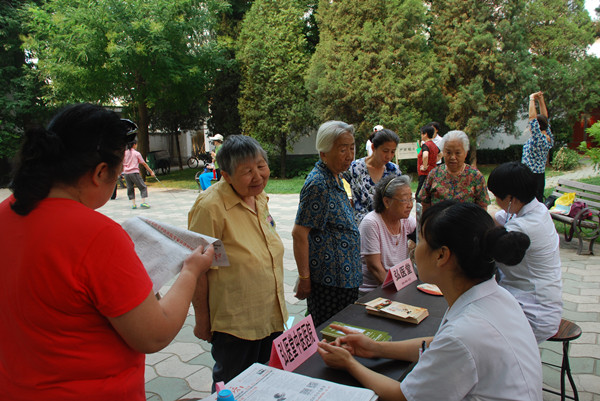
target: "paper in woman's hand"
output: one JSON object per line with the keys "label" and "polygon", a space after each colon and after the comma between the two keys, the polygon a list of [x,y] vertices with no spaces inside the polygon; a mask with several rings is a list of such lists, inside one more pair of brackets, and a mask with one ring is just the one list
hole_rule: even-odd
{"label": "paper in woman's hand", "polygon": [[146,269],[153,283],[153,289],[155,293],[172,278],[181,271],[184,261],[190,253],[200,245],[207,246],[212,243],[215,251],[213,266],[230,266],[223,244],[220,240],[161,222],[138,216],[125,221],[122,226],[129,235],[134,243],[136,252]]}

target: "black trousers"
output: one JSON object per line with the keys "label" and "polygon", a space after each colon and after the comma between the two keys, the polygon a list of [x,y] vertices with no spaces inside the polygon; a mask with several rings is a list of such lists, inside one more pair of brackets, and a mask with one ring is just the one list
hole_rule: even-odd
{"label": "black trousers", "polygon": [[311,280],[311,291],[307,299],[307,305],[308,313],[312,315],[313,320],[315,327],[320,325],[347,306],[354,303],[359,298],[359,292],[358,288],[342,288],[323,285]]}
{"label": "black trousers", "polygon": [[426,175],[419,175],[418,178],[418,184],[417,189],[415,194],[415,198],[419,201],[420,201],[420,192],[422,188],[424,183],[428,176]]}
{"label": "black trousers", "polygon": [[265,338],[258,340],[245,340],[223,332],[214,332],[212,339],[212,348],[211,353],[215,363],[213,370],[213,379],[212,392],[214,392],[216,383],[222,381],[226,383],[238,375],[255,362],[266,364],[269,362],[273,340],[283,333],[281,332],[275,332]]}
{"label": "black trousers", "polygon": [[536,181],[536,198],[538,201],[543,203],[544,201],[545,177],[545,173],[534,173],[534,174]]}

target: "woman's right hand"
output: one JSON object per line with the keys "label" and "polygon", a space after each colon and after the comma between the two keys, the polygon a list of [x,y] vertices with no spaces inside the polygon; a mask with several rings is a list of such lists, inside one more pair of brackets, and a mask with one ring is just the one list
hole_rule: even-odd
{"label": "woman's right hand", "polygon": [[373,358],[378,357],[377,349],[378,343],[370,338],[349,328],[332,324],[331,327],[335,330],[342,331],[347,336],[339,337],[334,341],[334,345],[341,347],[349,351],[353,355],[366,358]]}
{"label": "woman's right hand", "polygon": [[298,286],[295,296],[297,298],[300,300],[306,299],[309,295],[311,291],[311,288],[310,279],[299,279]]}
{"label": "woman's right hand", "polygon": [[212,243],[205,248],[201,245],[196,248],[184,261],[183,269],[187,269],[193,272],[197,276],[203,274],[208,271],[212,263],[214,255],[214,248]]}

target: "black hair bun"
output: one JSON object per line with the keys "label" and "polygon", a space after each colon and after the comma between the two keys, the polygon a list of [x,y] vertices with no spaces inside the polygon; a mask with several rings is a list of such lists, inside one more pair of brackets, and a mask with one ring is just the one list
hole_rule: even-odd
{"label": "black hair bun", "polygon": [[530,245],[530,239],[525,233],[508,231],[503,227],[495,227],[485,232],[484,239],[486,252],[494,259],[498,262],[511,266],[515,265],[521,262],[526,252]]}

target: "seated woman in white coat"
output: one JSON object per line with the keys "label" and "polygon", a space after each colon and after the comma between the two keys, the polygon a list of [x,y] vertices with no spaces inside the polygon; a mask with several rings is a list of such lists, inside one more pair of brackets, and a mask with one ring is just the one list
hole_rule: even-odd
{"label": "seated woman in white coat", "polygon": [[[542,373],[539,352],[534,335],[523,312],[513,296],[494,281],[495,260],[514,264],[521,260],[529,244],[527,235],[516,232],[508,232],[502,227],[495,227],[493,220],[485,210],[475,204],[444,201],[429,208],[423,213],[421,230],[415,256],[421,280],[438,285],[441,289],[449,307],[435,336],[394,342],[376,342],[363,335],[341,327],[336,328],[348,334],[332,343],[319,342],[319,352],[327,365],[346,370],[364,386],[375,391],[382,400],[542,400]],[[401,383],[367,368],[352,356],[397,359],[418,362],[414,368]],[[419,352],[424,342],[427,348],[419,357]]]}
{"label": "seated woman in white coat", "polygon": [[383,283],[389,269],[395,266],[409,257],[409,239],[415,240],[416,218],[410,215],[414,200],[410,186],[410,177],[406,175],[401,176],[388,176],[380,180],[376,185],[373,203],[374,210],[366,214],[359,226],[362,270],[363,276],[363,282],[359,289],[361,293],[365,294]]}
{"label": "seated woman in white coat", "polygon": [[522,261],[514,266],[498,263],[499,284],[513,294],[521,306],[532,327],[538,343],[545,341],[557,332],[561,320],[562,310],[562,297],[561,264],[559,248],[559,238],[547,207],[536,199],[536,178],[526,165],[518,162],[509,162],[501,165],[492,171],[488,180],[488,188],[495,195],[497,204],[502,208],[495,216],[497,224],[505,227],[507,231],[524,233],[529,236],[531,244]]}

